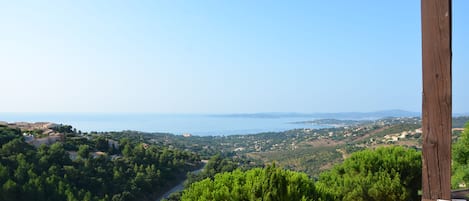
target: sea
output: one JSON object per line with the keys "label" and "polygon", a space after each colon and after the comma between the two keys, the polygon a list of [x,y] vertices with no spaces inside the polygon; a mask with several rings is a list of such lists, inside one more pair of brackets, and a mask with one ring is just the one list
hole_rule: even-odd
{"label": "sea", "polygon": [[216,136],[239,135],[252,134],[266,132],[277,132],[295,129],[314,129],[326,127],[321,125],[294,123],[295,122],[309,121],[314,119],[306,117],[298,117],[284,116],[266,117],[235,115],[194,114],[102,114],[80,113],[54,113],[50,114],[38,113],[0,113],[0,121],[13,122],[51,122],[61,124],[71,125],[78,130],[85,132],[97,131],[98,132],[131,130],[152,133],[170,133],[180,135],[186,133],[199,136]]}

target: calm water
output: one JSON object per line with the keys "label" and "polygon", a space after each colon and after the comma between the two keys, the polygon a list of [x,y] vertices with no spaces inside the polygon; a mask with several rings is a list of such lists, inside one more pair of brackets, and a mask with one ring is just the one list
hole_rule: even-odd
{"label": "calm water", "polygon": [[0,121],[15,122],[19,121],[34,122],[42,121],[59,123],[71,125],[79,130],[87,132],[92,131],[112,131],[133,130],[147,132],[165,132],[177,134],[188,133],[201,136],[214,135],[223,135],[248,134],[271,131],[283,131],[298,128],[320,128],[316,125],[296,124],[290,124],[293,122],[312,120],[311,118],[299,117],[255,118],[257,117],[232,117],[208,115],[192,115],[158,114],[23,114],[10,114],[0,114]]}

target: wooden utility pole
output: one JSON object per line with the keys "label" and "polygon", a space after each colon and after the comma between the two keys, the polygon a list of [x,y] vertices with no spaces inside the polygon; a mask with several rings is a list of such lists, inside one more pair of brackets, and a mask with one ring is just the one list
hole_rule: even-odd
{"label": "wooden utility pole", "polygon": [[452,21],[451,17],[452,13],[451,0],[421,0],[422,40],[423,87],[422,110],[423,149],[422,154],[422,201],[451,200],[451,160],[452,94],[452,49],[451,45],[452,35],[451,27]]}

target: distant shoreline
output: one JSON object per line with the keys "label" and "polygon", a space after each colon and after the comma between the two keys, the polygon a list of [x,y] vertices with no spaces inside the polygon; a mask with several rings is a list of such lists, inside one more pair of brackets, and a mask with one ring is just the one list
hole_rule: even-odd
{"label": "distant shoreline", "polygon": [[[344,116],[317,118],[309,117],[305,114],[297,113],[266,113],[244,114],[218,114],[220,115],[196,114],[124,114],[72,113],[3,113],[0,117],[0,121],[13,122],[52,122],[60,124],[72,125],[75,128],[84,132],[105,132],[129,130],[150,133],[169,133],[179,135],[188,133],[194,136],[216,136],[243,135],[268,132],[280,132],[295,129],[314,129],[326,127],[333,127],[342,126],[345,124],[356,124],[352,121],[359,121],[379,119],[388,116],[395,111],[391,111],[387,113],[380,112],[380,116],[376,115],[378,112],[372,113],[376,116],[368,116],[365,118],[364,114],[371,114],[369,113],[358,113],[362,118],[351,119],[345,118],[339,118]],[[342,122],[320,122],[324,119],[335,119]],[[344,113],[350,115],[356,113]],[[412,113],[405,113],[408,115],[414,114]]]}

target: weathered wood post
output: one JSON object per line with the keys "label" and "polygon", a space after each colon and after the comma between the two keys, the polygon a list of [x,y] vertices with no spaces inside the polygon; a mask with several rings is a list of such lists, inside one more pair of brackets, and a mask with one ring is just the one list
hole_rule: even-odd
{"label": "weathered wood post", "polygon": [[451,172],[451,146],[452,90],[452,50],[451,43],[452,37],[451,0],[421,0],[422,42],[422,55],[423,85],[422,108],[423,152],[422,153],[422,201],[451,200],[451,188],[450,184]]}

